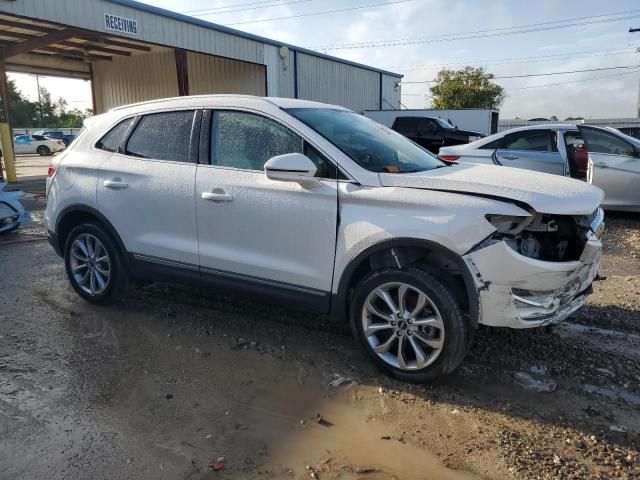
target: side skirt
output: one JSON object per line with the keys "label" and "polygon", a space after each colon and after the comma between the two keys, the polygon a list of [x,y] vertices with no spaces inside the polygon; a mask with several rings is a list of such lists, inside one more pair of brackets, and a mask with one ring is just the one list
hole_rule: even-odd
{"label": "side skirt", "polygon": [[269,303],[282,304],[308,312],[325,314],[330,312],[331,294],[327,292],[270,280],[229,272],[200,267],[193,265],[135,253],[128,255],[128,265],[131,276],[138,279],[171,283],[179,283],[205,287],[212,287],[222,292],[234,295],[247,296],[260,299]]}

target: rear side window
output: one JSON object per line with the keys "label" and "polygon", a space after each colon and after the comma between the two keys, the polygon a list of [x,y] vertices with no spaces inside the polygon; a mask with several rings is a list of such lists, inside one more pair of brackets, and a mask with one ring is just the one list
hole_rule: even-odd
{"label": "rear side window", "polygon": [[404,133],[415,132],[417,129],[418,119],[413,117],[400,117],[395,120],[393,126],[393,130],[394,130],[400,133]]}
{"label": "rear side window", "polygon": [[556,134],[548,130],[541,130],[539,131],[524,131],[511,134],[504,137],[504,140],[501,148],[508,150],[547,152],[557,152]]}
{"label": "rear side window", "polygon": [[114,127],[96,144],[96,148],[110,152],[121,152],[120,148],[122,145],[126,134],[134,119],[130,118],[125,120],[124,120]]}
{"label": "rear side window", "polygon": [[485,144],[479,147],[480,149],[484,149],[493,150],[497,149],[501,140],[502,139],[498,139],[491,142]]}
{"label": "rear side window", "polygon": [[615,155],[633,156],[636,154],[633,146],[622,139],[617,137],[612,134],[591,129],[584,129],[583,131],[586,139],[588,151],[594,153],[599,153]]}
{"label": "rear side window", "polygon": [[184,162],[190,162],[190,142],[194,115],[194,111],[177,111],[145,115],[141,119],[128,141],[125,154],[140,158]]}

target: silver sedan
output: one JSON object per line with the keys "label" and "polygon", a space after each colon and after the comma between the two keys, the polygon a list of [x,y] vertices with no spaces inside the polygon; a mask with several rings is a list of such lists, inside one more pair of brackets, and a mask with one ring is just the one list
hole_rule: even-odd
{"label": "silver sedan", "polygon": [[610,210],[633,211],[640,212],[640,140],[626,135],[614,129],[570,124],[546,124],[518,128],[502,132],[465,145],[440,148],[439,157],[445,161],[454,162],[484,164],[493,164],[517,168],[521,168],[583,179],[605,191],[603,207]]}

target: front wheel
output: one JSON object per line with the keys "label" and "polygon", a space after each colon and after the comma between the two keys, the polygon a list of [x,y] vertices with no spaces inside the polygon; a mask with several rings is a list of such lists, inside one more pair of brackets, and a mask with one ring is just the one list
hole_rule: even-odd
{"label": "front wheel", "polygon": [[75,291],[83,298],[92,303],[99,304],[110,303],[116,300],[126,291],[129,282],[128,273],[121,252],[111,237],[99,224],[87,223],[78,226],[73,229],[66,240],[64,254],[66,272],[70,282]]}
{"label": "front wheel", "polygon": [[350,311],[350,320],[352,332],[362,349],[382,371],[400,380],[412,382],[426,382],[453,371],[462,361],[469,347],[470,328],[454,295],[447,287],[430,274],[414,267],[409,267],[402,269],[390,269],[370,273],[356,287]]}

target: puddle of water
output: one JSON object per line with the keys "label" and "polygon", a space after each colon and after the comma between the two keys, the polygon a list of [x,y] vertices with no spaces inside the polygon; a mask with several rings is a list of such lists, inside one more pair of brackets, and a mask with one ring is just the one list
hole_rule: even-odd
{"label": "puddle of water", "polygon": [[[329,399],[321,389],[297,384],[285,385],[281,384],[243,407],[252,428],[269,447],[268,459],[262,468],[290,468],[298,474],[309,466],[321,476],[328,475],[345,479],[367,478],[373,480],[378,479],[399,478],[405,480],[463,480],[480,478],[470,473],[446,468],[436,455],[424,449],[398,440],[388,423],[376,420],[376,415],[381,411],[380,398],[363,398],[356,394],[357,386],[345,387],[342,392]],[[314,419],[316,413],[308,411],[312,405],[322,417],[320,424]]]}

